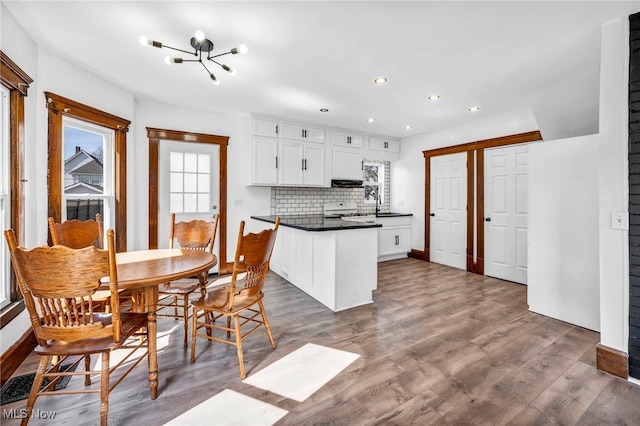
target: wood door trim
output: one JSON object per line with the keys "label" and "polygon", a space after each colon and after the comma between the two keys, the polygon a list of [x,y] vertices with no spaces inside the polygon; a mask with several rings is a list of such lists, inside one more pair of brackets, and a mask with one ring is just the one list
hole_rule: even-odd
{"label": "wood door trim", "polygon": [[170,140],[179,142],[200,143],[205,143],[218,145],[220,149],[219,186],[220,223],[219,236],[219,257],[218,262],[220,274],[227,273],[232,268],[232,263],[227,263],[226,243],[227,217],[227,150],[229,137],[216,135],[146,127],[149,144],[149,191],[148,242],[149,248],[158,248],[158,213],[159,191],[159,146],[160,140]]}
{"label": "wood door trim", "polygon": [[[424,248],[425,258],[429,261],[430,229],[430,161],[432,157],[457,153],[467,152],[467,250],[467,271],[484,275],[484,228],[480,225],[484,219],[484,149],[530,142],[541,141],[543,137],[538,130],[451,146],[422,151],[425,158],[425,199]],[[473,223],[478,224],[474,233]],[[474,203],[474,193],[478,195]],[[474,261],[474,251],[477,253]]]}

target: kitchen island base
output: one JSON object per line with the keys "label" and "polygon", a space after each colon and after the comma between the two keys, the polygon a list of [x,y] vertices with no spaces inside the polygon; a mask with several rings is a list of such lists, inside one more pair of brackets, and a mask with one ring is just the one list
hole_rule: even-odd
{"label": "kitchen island base", "polygon": [[282,226],[279,229],[270,265],[272,271],[279,275],[333,311],[339,311],[373,302],[372,293],[377,287],[378,228],[347,229],[331,231],[313,232]]}

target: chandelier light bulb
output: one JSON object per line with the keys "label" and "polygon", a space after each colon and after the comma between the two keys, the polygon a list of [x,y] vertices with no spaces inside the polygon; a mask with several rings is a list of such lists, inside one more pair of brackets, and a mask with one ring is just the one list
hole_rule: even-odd
{"label": "chandelier light bulb", "polygon": [[220,82],[219,81],[212,73],[210,73],[210,77],[212,80],[214,85],[219,85]]}
{"label": "chandelier light bulb", "polygon": [[194,35],[196,40],[200,42],[204,41],[205,37],[203,31],[197,30]]}
{"label": "chandelier light bulb", "polygon": [[241,54],[245,54],[248,52],[248,48],[247,45],[243,44],[242,44],[237,47],[238,48],[233,48],[231,51],[232,54],[236,54],[240,53]]}
{"label": "chandelier light bulb", "polygon": [[139,39],[140,44],[144,46],[148,45],[150,44],[148,38],[145,36],[140,36]]}
{"label": "chandelier light bulb", "polygon": [[223,69],[232,75],[236,75],[236,70],[224,64],[222,66]]}
{"label": "chandelier light bulb", "polygon": [[171,58],[170,56],[166,56],[164,59],[164,61],[167,65],[171,65],[172,61],[171,62]]}

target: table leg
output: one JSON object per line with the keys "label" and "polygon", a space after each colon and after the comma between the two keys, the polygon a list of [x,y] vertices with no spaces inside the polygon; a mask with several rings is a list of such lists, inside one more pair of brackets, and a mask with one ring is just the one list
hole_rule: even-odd
{"label": "table leg", "polygon": [[157,286],[153,285],[145,288],[145,301],[147,306],[148,318],[148,347],[149,383],[151,399],[157,399],[158,381],[157,347],[157,336],[156,307],[159,295]]}

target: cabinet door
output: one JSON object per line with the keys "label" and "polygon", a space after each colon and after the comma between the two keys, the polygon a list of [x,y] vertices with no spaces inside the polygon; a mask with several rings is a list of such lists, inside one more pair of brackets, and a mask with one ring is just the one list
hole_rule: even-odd
{"label": "cabinet door", "polygon": [[306,185],[320,186],[324,185],[325,157],[325,151],[324,146],[318,145],[304,145],[304,160],[303,183]]}
{"label": "cabinet door", "polygon": [[257,185],[273,185],[277,184],[278,180],[277,158],[278,154],[277,145],[277,139],[264,137],[254,136],[252,143],[252,156],[251,183]]}
{"label": "cabinet door", "polygon": [[337,179],[344,179],[363,180],[363,155],[361,150],[357,150],[342,148],[333,148],[333,163],[332,178]]}
{"label": "cabinet door", "polygon": [[374,150],[390,152],[399,153],[400,151],[400,142],[397,140],[385,139],[387,138],[370,137],[370,141],[369,145],[370,149]]}
{"label": "cabinet door", "polygon": [[396,253],[397,249],[396,238],[397,233],[395,227],[382,227],[379,231],[379,250],[378,255],[382,256]]}
{"label": "cabinet door", "polygon": [[278,137],[278,124],[276,121],[272,120],[257,118],[253,118],[253,135],[272,137]]}
{"label": "cabinet door", "polygon": [[282,124],[281,127],[280,137],[286,139],[319,143],[324,143],[325,139],[324,130],[297,125],[289,124]]}
{"label": "cabinet door", "polygon": [[396,228],[397,241],[396,250],[399,253],[407,253],[411,251],[411,226],[402,226]]}
{"label": "cabinet door", "polygon": [[304,149],[303,143],[294,141],[284,140],[280,140],[279,161],[278,167],[279,183],[283,185],[301,185],[303,182],[303,158],[303,147]]}
{"label": "cabinet door", "polygon": [[356,148],[363,148],[363,138],[361,135],[357,135],[341,133],[334,133],[334,145]]}

